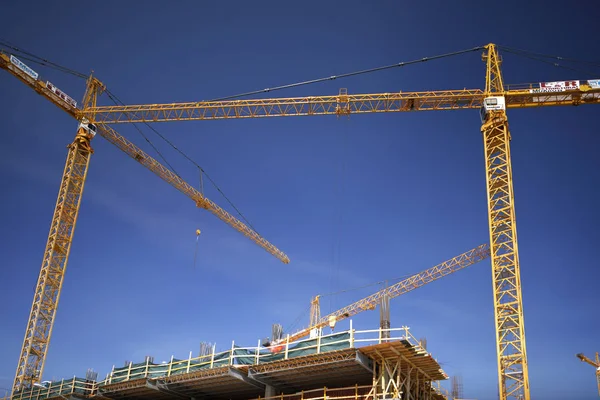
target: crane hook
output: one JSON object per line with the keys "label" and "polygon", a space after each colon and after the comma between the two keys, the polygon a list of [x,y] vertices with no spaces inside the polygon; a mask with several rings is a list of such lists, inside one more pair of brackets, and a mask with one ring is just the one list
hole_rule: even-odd
{"label": "crane hook", "polygon": [[196,231],[196,245],[194,255],[194,270],[196,266],[196,260],[198,248],[199,242],[199,237],[201,233],[201,231],[202,230],[198,229]]}

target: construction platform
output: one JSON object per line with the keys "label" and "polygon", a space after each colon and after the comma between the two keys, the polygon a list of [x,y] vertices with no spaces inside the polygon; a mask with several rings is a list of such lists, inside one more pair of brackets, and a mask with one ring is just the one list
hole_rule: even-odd
{"label": "construction platform", "polygon": [[270,398],[284,400],[315,400],[328,398],[373,400],[387,398],[408,399],[444,399],[448,397],[439,386],[439,381],[449,379],[438,363],[412,335],[407,327],[397,329],[361,331],[352,330],[284,344],[277,347],[238,347],[233,343],[229,350],[217,353],[213,349],[211,354],[185,359],[171,359],[168,363],[154,364],[149,357],[142,363],[129,363],[121,368],[113,368],[104,380],[97,381],[75,378],[52,383],[45,387],[36,387],[13,394],[11,400],[64,399],[91,399],[99,400],[184,399],[265,400]]}

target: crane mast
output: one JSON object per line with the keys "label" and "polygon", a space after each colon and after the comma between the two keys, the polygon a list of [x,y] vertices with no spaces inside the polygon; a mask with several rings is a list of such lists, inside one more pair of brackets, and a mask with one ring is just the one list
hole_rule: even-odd
{"label": "crane mast", "polygon": [[[51,335],[74,233],[90,159],[92,152],[91,141],[95,134],[94,126],[83,122],[78,128],[75,139],[68,147],[68,153],[43,258],[21,352],[13,385],[13,390],[26,386],[30,387],[41,380]],[[90,76],[83,104],[96,105],[96,96],[105,89],[100,82]]]}
{"label": "crane mast", "polygon": [[[510,398],[530,400],[528,372],[519,263],[510,148],[510,136],[505,109],[487,111],[481,128],[484,143],[489,224],[492,270],[493,293],[500,400]],[[500,66],[501,62],[495,46],[491,44],[486,47],[486,52],[483,57],[487,64],[485,97],[504,94],[504,88]]]}

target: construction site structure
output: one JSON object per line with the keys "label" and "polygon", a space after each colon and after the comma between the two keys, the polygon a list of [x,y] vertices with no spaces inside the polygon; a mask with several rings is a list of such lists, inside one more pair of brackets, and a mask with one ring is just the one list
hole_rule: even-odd
{"label": "construction site structure", "polygon": [[469,50],[483,50],[483,59],[486,64],[486,89],[472,89],[351,95],[343,88],[337,96],[318,96],[291,98],[135,105],[99,106],[96,99],[104,90],[104,85],[90,75],[82,108],[78,108],[76,102],[53,85],[38,79],[38,74],[13,55],[0,54],[0,66],[79,121],[81,125],[68,157],[43,264],[41,270],[14,383],[13,391],[40,382],[75,224],[91,151],[89,142],[96,132],[195,201],[197,205],[209,210],[285,263],[288,257],[245,225],[206,198],[202,194],[116,132],[110,125],[123,123],[252,118],[260,117],[329,115],[348,116],[352,114],[444,110],[479,109],[484,147],[488,214],[492,267],[493,296],[499,394],[500,400],[513,399],[530,400],[529,379],[525,335],[511,160],[509,143],[511,139],[506,112],[510,108],[533,108],[551,106],[575,106],[600,103],[600,83],[598,79],[584,81],[574,80],[505,86],[501,71],[501,59],[496,44],[490,44]]}
{"label": "construction site structure", "polygon": [[454,400],[459,400],[463,398],[463,388],[462,377],[458,375],[454,375],[451,379],[451,398]]}
{"label": "construction site structure", "polygon": [[[216,345],[206,354],[179,359],[172,357],[168,362],[156,363],[151,356],[137,363],[127,362],[122,367],[115,367],[101,380],[74,378],[40,384],[18,391],[5,400],[69,399],[126,400],[160,399],[271,400],[324,400],[334,398],[341,400],[378,400],[394,398],[405,400],[448,400],[448,393],[439,383],[449,378],[432,354],[423,348],[407,326],[391,329],[383,333],[381,328],[361,331],[354,329],[351,320],[349,329],[338,333],[318,336],[294,342],[286,342],[283,351],[275,353],[259,344],[255,347],[241,347],[232,342],[228,350],[216,351]],[[388,335],[388,340],[381,339]]]}
{"label": "construction site structure", "polygon": [[580,353],[576,354],[576,357],[582,361],[596,368],[596,377],[598,394],[600,397],[600,357],[598,352],[596,352],[595,357],[595,361],[585,356],[584,354]]}

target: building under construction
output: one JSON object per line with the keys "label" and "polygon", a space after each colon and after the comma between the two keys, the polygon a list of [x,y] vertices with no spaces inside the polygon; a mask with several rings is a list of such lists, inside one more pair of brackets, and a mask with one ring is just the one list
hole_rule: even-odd
{"label": "building under construction", "polygon": [[12,399],[34,400],[41,399],[76,399],[91,398],[100,400],[109,399],[229,399],[233,400],[270,399],[302,400],[307,399],[382,399],[391,398],[411,400],[447,399],[447,395],[438,383],[449,378],[436,360],[411,333],[408,327],[361,331],[353,329],[351,323],[348,331],[324,335],[320,329],[309,339],[292,342],[286,340],[276,345],[265,344],[254,347],[241,347],[233,343],[227,351],[216,352],[214,347],[206,354],[185,359],[171,358],[169,362],[157,363],[150,356],[138,363],[130,362],[114,369],[101,381],[89,374],[84,378],[77,378],[45,383],[14,393]]}

